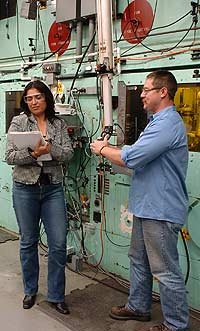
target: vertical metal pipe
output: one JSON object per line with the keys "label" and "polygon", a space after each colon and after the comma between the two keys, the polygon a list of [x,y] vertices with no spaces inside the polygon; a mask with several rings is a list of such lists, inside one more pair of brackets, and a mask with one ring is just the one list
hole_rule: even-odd
{"label": "vertical metal pipe", "polygon": [[[80,22],[77,22],[76,33],[77,33],[76,44],[76,55],[81,55],[82,53],[82,23],[83,25],[82,21],[78,21]],[[77,62],[79,61],[81,60],[77,60]]]}
{"label": "vertical metal pipe", "polygon": [[[94,34],[95,28],[95,22],[94,18],[89,18],[89,34],[88,32],[89,42],[90,42]],[[95,44],[95,40],[94,39],[90,46],[88,50],[88,53],[94,53]],[[94,56],[89,56],[88,59],[88,61],[92,61],[94,60]]]}
{"label": "vertical metal pipe", "polygon": [[112,127],[113,123],[112,116],[112,86],[111,82],[112,78],[112,75],[102,75],[101,79],[102,81],[102,91],[104,110],[104,127]]}
{"label": "vertical metal pipe", "polygon": [[107,65],[109,69],[113,69],[113,49],[112,28],[112,0],[97,0],[97,9],[98,29],[98,33],[99,55],[99,60],[101,64],[105,63],[105,59]]}
{"label": "vertical metal pipe", "polygon": [[104,122],[105,132],[111,132],[112,130],[112,86],[111,82],[112,78],[113,60],[113,50],[112,27],[112,0],[96,0],[97,10],[98,37],[99,55],[99,61],[100,65],[104,66],[105,70],[102,74],[100,71],[102,83],[102,92],[104,111]]}

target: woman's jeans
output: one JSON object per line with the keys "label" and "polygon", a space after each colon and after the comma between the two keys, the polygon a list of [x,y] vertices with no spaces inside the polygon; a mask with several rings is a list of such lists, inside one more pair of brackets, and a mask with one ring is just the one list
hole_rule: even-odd
{"label": "woman's jeans", "polygon": [[66,254],[67,217],[64,195],[62,184],[38,185],[27,185],[16,182],[13,183],[13,204],[18,224],[21,237],[20,246],[20,257],[22,268],[24,291],[26,295],[35,295],[38,290],[39,267],[38,248],[38,244],[40,233],[39,223],[41,218],[47,236],[48,246],[48,301],[55,302],[60,302],[64,301],[65,289],[65,276]]}
{"label": "woman's jeans", "polygon": [[173,331],[183,331],[187,330],[189,317],[184,280],[179,265],[177,246],[178,235],[181,225],[163,221],[151,220],[139,218],[134,218],[133,223],[133,227],[131,243],[129,252],[130,264],[130,281],[131,285],[128,303],[127,305],[129,309],[137,310],[145,313],[150,312],[152,300],[152,274],[159,282],[161,304],[164,320],[164,324]]}

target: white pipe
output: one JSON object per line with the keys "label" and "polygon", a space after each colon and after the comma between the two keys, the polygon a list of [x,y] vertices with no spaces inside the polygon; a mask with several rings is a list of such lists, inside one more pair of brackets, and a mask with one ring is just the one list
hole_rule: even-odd
{"label": "white pipe", "polygon": [[105,74],[107,75],[102,75],[101,79],[102,81],[102,93],[103,99],[104,117],[104,127],[112,127],[113,123],[112,116],[112,87],[111,83],[112,75]]}
{"label": "white pipe", "polygon": [[121,69],[120,56],[120,47],[117,47],[116,50],[117,57],[117,61],[116,70],[117,68],[116,73],[118,75],[122,74],[121,73]]}
{"label": "white pipe", "polygon": [[98,29],[98,33],[99,55],[99,60],[100,64],[106,63],[107,65],[107,69],[111,70],[113,67],[113,43],[112,34],[113,36],[112,29],[112,0],[97,0],[97,9]]}
{"label": "white pipe", "polygon": [[[93,41],[90,46],[88,50],[88,52],[92,53],[93,51],[94,53],[95,47],[95,39],[93,37],[95,31],[95,20],[94,18],[90,18],[89,21],[88,31],[89,43],[92,39],[93,38]],[[94,57],[88,57],[88,61],[90,62],[94,60]]]}
{"label": "white pipe", "polygon": [[[70,56],[59,58],[59,61],[58,58],[54,59],[45,60],[41,60],[29,62],[24,62],[22,63],[20,62],[4,64],[0,64],[0,68],[9,67],[15,67],[15,66],[24,68],[27,65],[33,65],[45,63],[51,63],[65,61],[76,59],[81,59],[83,57],[83,53],[82,55],[76,56]],[[97,52],[93,52],[95,53],[89,53],[85,55],[87,56],[93,56],[97,55]]]}
{"label": "white pipe", "polygon": [[[27,66],[25,65],[33,65],[45,63],[51,63],[65,61],[77,59],[81,59],[83,57],[83,53],[82,55],[77,55],[61,57],[58,60],[57,56],[55,59],[41,60],[29,62],[17,62],[13,63],[3,64],[0,63],[0,68],[9,67],[15,67],[15,66],[23,68]],[[97,55],[97,52],[92,52],[94,53],[87,53],[86,56],[88,57],[92,57]],[[114,49],[114,50],[115,51],[117,48]]]}
{"label": "white pipe", "polygon": [[80,22],[77,22],[76,31],[76,55],[78,56],[82,54],[82,47],[83,31],[83,25],[82,21],[78,21]]}
{"label": "white pipe", "polygon": [[99,57],[98,61],[100,65],[104,65],[105,72],[100,73],[101,80],[102,84],[102,92],[104,115],[104,132],[111,133],[112,129],[112,86],[111,82],[112,78],[113,62],[113,41],[112,34],[113,36],[112,29],[112,0],[96,0],[97,14],[98,39],[99,53]]}

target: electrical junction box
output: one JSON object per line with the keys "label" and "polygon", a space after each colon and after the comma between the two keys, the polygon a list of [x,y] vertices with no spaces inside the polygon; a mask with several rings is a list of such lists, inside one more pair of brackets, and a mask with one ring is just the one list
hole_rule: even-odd
{"label": "electrical junction box", "polygon": [[7,18],[8,19],[10,17],[16,16],[16,8],[17,0],[0,0],[0,20]]}
{"label": "electrical junction box", "polygon": [[96,14],[96,0],[81,0],[81,17],[85,17],[90,16]]}
{"label": "electrical junction box", "polygon": [[56,5],[56,22],[58,23],[70,21],[79,20],[84,17],[90,16],[96,14],[96,0],[57,0]]}
{"label": "electrical junction box", "polygon": [[59,63],[43,63],[42,67],[43,71],[43,73],[53,73],[57,75],[59,75],[61,72],[61,64]]}
{"label": "electrical junction box", "polygon": [[77,2],[80,2],[76,0],[57,0],[56,3],[56,22],[59,23],[63,22],[76,20],[77,16]]}
{"label": "electrical junction box", "polygon": [[28,0],[23,0],[22,2],[20,14],[20,17],[24,17],[23,18],[35,20],[37,16],[37,2],[36,0],[32,0],[26,1]]}

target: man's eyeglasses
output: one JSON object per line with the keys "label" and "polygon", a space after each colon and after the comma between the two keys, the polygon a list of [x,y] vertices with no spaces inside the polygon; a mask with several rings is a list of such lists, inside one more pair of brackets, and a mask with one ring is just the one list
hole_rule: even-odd
{"label": "man's eyeglasses", "polygon": [[155,90],[159,90],[163,88],[161,87],[156,87],[148,89],[148,88],[143,87],[142,89],[142,93],[144,94],[148,94],[149,92]]}
{"label": "man's eyeglasses", "polygon": [[40,101],[39,102],[44,100],[45,99],[45,95],[42,93],[37,93],[39,94],[34,94],[26,96],[24,96],[24,102],[26,103],[30,103],[33,101],[34,97],[36,101]]}

